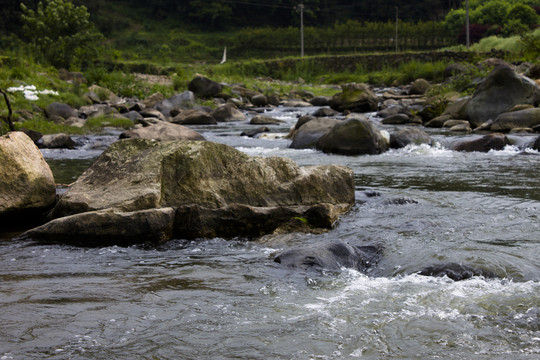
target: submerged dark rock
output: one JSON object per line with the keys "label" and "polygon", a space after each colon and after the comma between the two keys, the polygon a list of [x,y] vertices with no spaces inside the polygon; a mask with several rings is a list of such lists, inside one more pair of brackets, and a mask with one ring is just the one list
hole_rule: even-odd
{"label": "submerged dark rock", "polygon": [[504,134],[498,133],[493,133],[476,139],[463,141],[454,146],[453,150],[457,151],[474,152],[488,152],[491,150],[503,150],[506,145],[510,144],[509,140]]}
{"label": "submerged dark rock", "polygon": [[539,151],[540,151],[540,135],[534,142],[532,146],[532,149]]}
{"label": "submerged dark rock", "polygon": [[428,266],[418,272],[419,275],[428,276],[438,277],[442,277],[446,276],[451,279],[455,281],[459,281],[469,279],[476,276],[480,276],[488,278],[496,278],[496,275],[494,273],[482,269],[456,263],[445,263],[443,264],[439,264]]}
{"label": "submerged dark rock", "polygon": [[240,134],[240,136],[243,136],[254,137],[264,132],[270,132],[270,129],[267,127],[261,127],[254,129],[245,131]]}
{"label": "submerged dark rock", "polygon": [[293,268],[308,269],[340,270],[343,268],[349,268],[364,272],[375,264],[381,256],[382,249],[377,246],[354,246],[342,241],[334,241],[328,243],[320,244],[312,247],[304,248],[297,248],[286,250],[275,257],[274,261],[282,265]]}

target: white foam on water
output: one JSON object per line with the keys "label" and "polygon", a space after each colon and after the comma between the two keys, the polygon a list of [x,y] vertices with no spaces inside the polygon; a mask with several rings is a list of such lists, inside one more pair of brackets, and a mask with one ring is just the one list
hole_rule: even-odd
{"label": "white foam on water", "polygon": [[[529,298],[533,307],[535,299],[530,299],[530,294],[540,292],[540,282],[531,281],[519,283],[504,279],[485,279],[481,277],[476,277],[462,281],[454,281],[446,277],[437,278],[422,276],[415,274],[392,278],[373,278],[352,270],[344,270],[340,276],[334,282],[336,286],[343,285],[339,291],[324,292],[317,294],[316,302],[309,302],[304,305],[306,309],[322,312],[328,311],[332,312],[335,306],[339,307],[349,303],[362,307],[368,306],[374,302],[392,303],[397,304],[393,309],[388,308],[389,312],[405,317],[420,316],[437,317],[441,319],[453,319],[468,314],[462,309],[472,306],[481,311],[482,304],[496,308],[498,303],[505,303],[512,304],[513,300],[523,294],[523,298]],[[536,305],[540,305],[540,300],[536,300]]]}
{"label": "white foam on water", "polygon": [[433,146],[426,144],[417,145],[413,144],[410,144],[400,149],[392,149],[387,152],[382,154],[382,156],[394,156],[398,155],[405,156],[419,156],[442,157],[453,157],[457,153],[449,149],[444,148],[441,144],[437,143]]}
{"label": "white foam on water", "polygon": [[513,145],[508,145],[502,150],[491,150],[487,153],[497,156],[502,156],[515,155],[523,153],[530,154],[539,154],[539,152],[530,148],[522,149],[517,146]]}
{"label": "white foam on water", "polygon": [[241,147],[243,146],[235,148],[245,153],[248,155],[253,156],[286,156],[287,154],[292,152],[297,153],[303,152],[304,153],[313,153],[317,150],[309,149],[302,149],[300,150],[276,147],[269,148],[261,147]]}

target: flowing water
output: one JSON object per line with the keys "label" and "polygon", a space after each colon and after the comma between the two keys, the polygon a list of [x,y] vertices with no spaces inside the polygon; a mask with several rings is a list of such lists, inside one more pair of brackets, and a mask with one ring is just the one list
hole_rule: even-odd
{"label": "flowing water", "polygon": [[[357,203],[332,231],[324,234],[294,234],[264,237],[255,241],[214,239],[191,241],[177,239],[152,250],[135,247],[80,248],[60,245],[41,245],[26,241],[10,241],[8,234],[0,235],[0,331],[0,359],[435,359],[540,359],[540,185],[540,155],[526,146],[535,138],[521,135],[511,138],[516,145],[487,153],[460,153],[447,150],[449,144],[461,138],[438,130],[431,133],[439,145],[409,147],[380,155],[349,157],[323,154],[313,150],[288,150],[288,139],[253,139],[239,136],[240,132],[252,127],[244,123],[195,128],[212,141],[223,142],[251,155],[291,157],[301,165],[338,164],[350,166],[355,172]],[[272,261],[276,253],[286,249],[331,241],[339,239],[355,245],[376,245],[383,248],[383,257],[367,274],[345,269],[341,271],[302,271],[285,268]],[[70,184],[105,146],[96,146],[114,140],[114,136],[80,139],[85,145],[77,151],[44,151],[59,183]],[[475,277],[460,282],[416,274],[424,266],[450,262],[481,268],[496,274],[496,278]],[[272,132],[287,132],[299,114],[311,113],[314,108],[279,109],[266,114],[286,120],[286,125],[273,127]],[[415,200],[404,202],[391,202],[394,198]],[[374,191],[381,196],[369,197]]]}

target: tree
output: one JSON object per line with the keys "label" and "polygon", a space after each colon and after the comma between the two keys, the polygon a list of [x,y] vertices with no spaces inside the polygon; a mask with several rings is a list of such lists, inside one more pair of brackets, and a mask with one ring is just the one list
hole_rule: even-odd
{"label": "tree", "polygon": [[83,61],[97,56],[96,46],[103,37],[89,20],[90,16],[85,6],[76,6],[68,0],[47,0],[39,3],[36,10],[28,9],[26,5],[21,3],[23,30],[24,35],[30,44],[45,61],[56,67],[63,67],[68,68],[78,66]]}
{"label": "tree", "polygon": [[6,105],[8,109],[8,114],[6,118],[4,120],[7,124],[11,132],[16,130],[14,125],[12,121],[12,110],[8,96],[6,92],[4,92],[0,87],[0,94],[4,96],[3,97],[6,103]]}
{"label": "tree", "polygon": [[506,20],[510,5],[509,5],[507,1],[499,0],[494,0],[486,3],[478,8],[480,15],[478,23],[485,25],[502,25]]}
{"label": "tree", "polygon": [[538,16],[535,10],[530,7],[530,6],[522,4],[516,4],[509,10],[508,15],[508,19],[518,20],[524,25],[530,27],[538,23]]}
{"label": "tree", "polygon": [[210,28],[219,27],[224,25],[230,21],[232,17],[233,13],[232,9],[229,5],[225,4],[215,1],[208,3],[200,0],[190,1],[190,5],[193,10],[189,14],[189,16],[197,20],[210,26]]}

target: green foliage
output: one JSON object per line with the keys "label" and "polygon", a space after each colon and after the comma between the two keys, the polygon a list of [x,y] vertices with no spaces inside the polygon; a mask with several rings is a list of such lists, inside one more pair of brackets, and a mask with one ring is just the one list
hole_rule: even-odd
{"label": "green foliage", "polygon": [[231,21],[233,14],[231,6],[217,1],[210,1],[212,2],[198,0],[194,0],[189,2],[193,10],[188,15],[200,23],[206,24],[213,28],[219,28],[225,25]]}
{"label": "green foliage", "polygon": [[173,87],[157,84],[152,84],[142,80],[137,79],[134,74],[129,74],[119,71],[108,71],[103,67],[98,66],[89,68],[85,73],[87,79],[89,84],[95,84],[110,90],[115,94],[121,97],[134,98],[142,99],[156,92],[160,92],[165,95],[172,95]]}
{"label": "green foliage", "polygon": [[113,117],[101,116],[102,117],[97,117],[89,119],[86,123],[84,127],[85,130],[88,130],[93,132],[101,129],[105,127],[112,127],[128,129],[133,126],[132,120],[125,118],[117,118]]}
{"label": "green foliage", "polygon": [[[307,54],[332,54],[377,51],[395,51],[395,22],[381,23],[369,22],[361,23],[350,20],[345,23],[336,24],[332,27],[326,28],[305,27],[305,50]],[[298,55],[300,51],[300,36],[298,28],[294,27],[286,28],[249,28],[238,30],[231,40],[230,53],[235,55],[264,57],[270,58],[280,56]],[[453,44],[452,36],[447,31],[443,23],[433,22],[408,23],[404,22],[399,25],[399,47],[400,51],[434,49]]]}
{"label": "green foliage", "polygon": [[504,38],[495,36],[491,36],[481,40],[480,42],[474,45],[471,49],[475,51],[484,52],[488,52],[493,49],[498,50],[502,50],[517,53],[521,51],[522,47],[519,41],[519,37],[515,36]]}
{"label": "green foliage", "polygon": [[504,24],[507,18],[510,6],[507,1],[499,0],[494,0],[486,3],[480,6],[477,10],[480,14],[477,22],[480,24],[489,25],[500,24]]}
{"label": "green foliage", "polygon": [[536,60],[537,61],[540,56],[540,27],[533,32],[521,35],[520,42],[523,47],[522,51],[523,57],[526,61],[532,61]]}
{"label": "green foliage", "polygon": [[[499,0],[472,0],[468,3],[470,8],[469,15],[471,25],[482,25],[491,26],[490,30],[488,30],[487,35],[500,33],[502,27],[502,35],[507,36],[519,35],[526,32],[539,23],[538,15],[533,7],[540,6],[540,0],[513,0],[509,1]],[[464,30],[466,20],[465,1],[463,1],[460,8],[451,10],[447,15],[444,22],[449,33],[456,37]]]}
{"label": "green foliage", "polygon": [[72,134],[83,134],[84,130],[80,128],[55,123],[45,118],[43,114],[38,114],[31,119],[20,122],[15,124],[16,128],[19,129],[25,128],[40,132],[40,133],[45,134],[65,133]]}
{"label": "green foliage", "polygon": [[75,6],[68,0],[45,0],[39,3],[36,10],[31,10],[21,3],[23,28],[24,35],[30,44],[45,61],[57,67],[72,68],[80,67],[82,62],[97,57],[97,50],[98,44],[102,37],[95,29],[89,19],[89,14],[84,6]]}
{"label": "green foliage", "polygon": [[522,4],[516,4],[509,10],[508,15],[508,19],[518,20],[524,25],[530,28],[532,26],[538,24],[538,16],[535,10],[529,6]]}
{"label": "green foliage", "polygon": [[506,36],[511,36],[523,34],[528,32],[530,28],[530,27],[522,23],[521,20],[517,19],[511,19],[507,21],[503,30],[503,35]]}
{"label": "green foliage", "polygon": [[293,217],[293,219],[298,220],[307,225],[309,225],[309,221],[306,218],[302,217]]}

